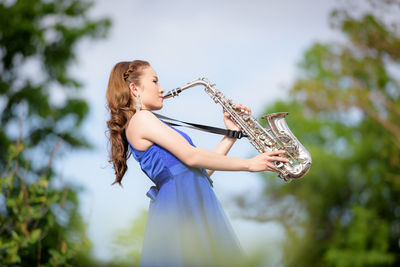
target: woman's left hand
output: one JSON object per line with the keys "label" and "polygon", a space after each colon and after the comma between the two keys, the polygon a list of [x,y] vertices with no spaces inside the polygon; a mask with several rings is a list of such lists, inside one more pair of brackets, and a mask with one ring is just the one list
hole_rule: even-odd
{"label": "woman's left hand", "polygon": [[[239,126],[230,119],[230,115],[228,112],[224,112],[224,122],[227,129],[230,130],[240,131],[241,130]],[[242,111],[247,112],[247,115],[251,115],[251,109],[244,106],[239,103],[235,105],[235,108],[239,110],[244,110]]]}

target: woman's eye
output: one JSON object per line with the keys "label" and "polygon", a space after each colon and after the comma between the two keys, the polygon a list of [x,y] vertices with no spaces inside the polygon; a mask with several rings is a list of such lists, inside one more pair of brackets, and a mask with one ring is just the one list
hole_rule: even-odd
{"label": "woman's eye", "polygon": [[156,83],[159,81],[155,80],[152,82]]}

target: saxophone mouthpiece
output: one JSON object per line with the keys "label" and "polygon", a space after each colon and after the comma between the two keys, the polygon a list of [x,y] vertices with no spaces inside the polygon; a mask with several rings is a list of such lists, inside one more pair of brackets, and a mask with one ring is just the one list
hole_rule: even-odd
{"label": "saxophone mouthpiece", "polygon": [[163,99],[166,99],[171,97],[173,95],[169,93],[171,92],[169,92],[163,96]]}
{"label": "saxophone mouthpiece", "polygon": [[178,96],[181,91],[182,91],[181,88],[176,88],[172,90],[171,90],[164,95],[163,98],[164,99],[166,99],[172,97]]}

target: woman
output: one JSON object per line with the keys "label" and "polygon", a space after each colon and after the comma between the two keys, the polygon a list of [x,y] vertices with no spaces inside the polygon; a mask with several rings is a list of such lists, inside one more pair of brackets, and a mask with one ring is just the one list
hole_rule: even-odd
{"label": "woman", "polygon": [[[113,184],[120,183],[127,169],[126,162],[130,155],[129,148],[133,156],[140,164],[142,170],[156,185],[149,190],[148,195],[151,199],[147,220],[140,266],[237,266],[242,260],[242,251],[229,222],[213,191],[210,176],[214,170],[241,171],[278,171],[272,162],[277,161],[287,162],[286,158],[278,157],[284,151],[277,151],[260,154],[250,159],[245,159],[226,156],[236,139],[225,137],[213,151],[197,148],[188,135],[158,119],[151,111],[163,108],[163,89],[158,82],[157,74],[146,61],[136,60],[131,62],[120,62],[115,65],[111,73],[106,96],[111,117],[107,123],[110,133],[111,148],[110,159],[114,167],[116,178]],[[224,123],[229,130],[241,129],[229,118],[229,113],[224,113]],[[239,105],[236,107],[251,112],[248,108]]]}

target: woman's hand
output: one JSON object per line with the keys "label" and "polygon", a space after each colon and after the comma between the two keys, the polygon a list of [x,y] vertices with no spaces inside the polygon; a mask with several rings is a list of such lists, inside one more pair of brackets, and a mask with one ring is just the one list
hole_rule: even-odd
{"label": "woman's hand", "polygon": [[[227,129],[230,130],[240,131],[241,130],[239,126],[230,119],[231,116],[230,115],[228,112],[224,112],[224,122]],[[241,110],[241,109],[249,115],[251,115],[251,109],[244,106],[239,103],[235,105],[235,107],[236,109]]]}
{"label": "woman's hand", "polygon": [[277,150],[279,151],[274,151],[262,153],[250,159],[249,160],[249,171],[251,172],[268,171],[279,172],[278,168],[274,165],[274,161],[286,162],[290,161],[288,159],[281,157],[277,156],[286,152],[283,150]]}

